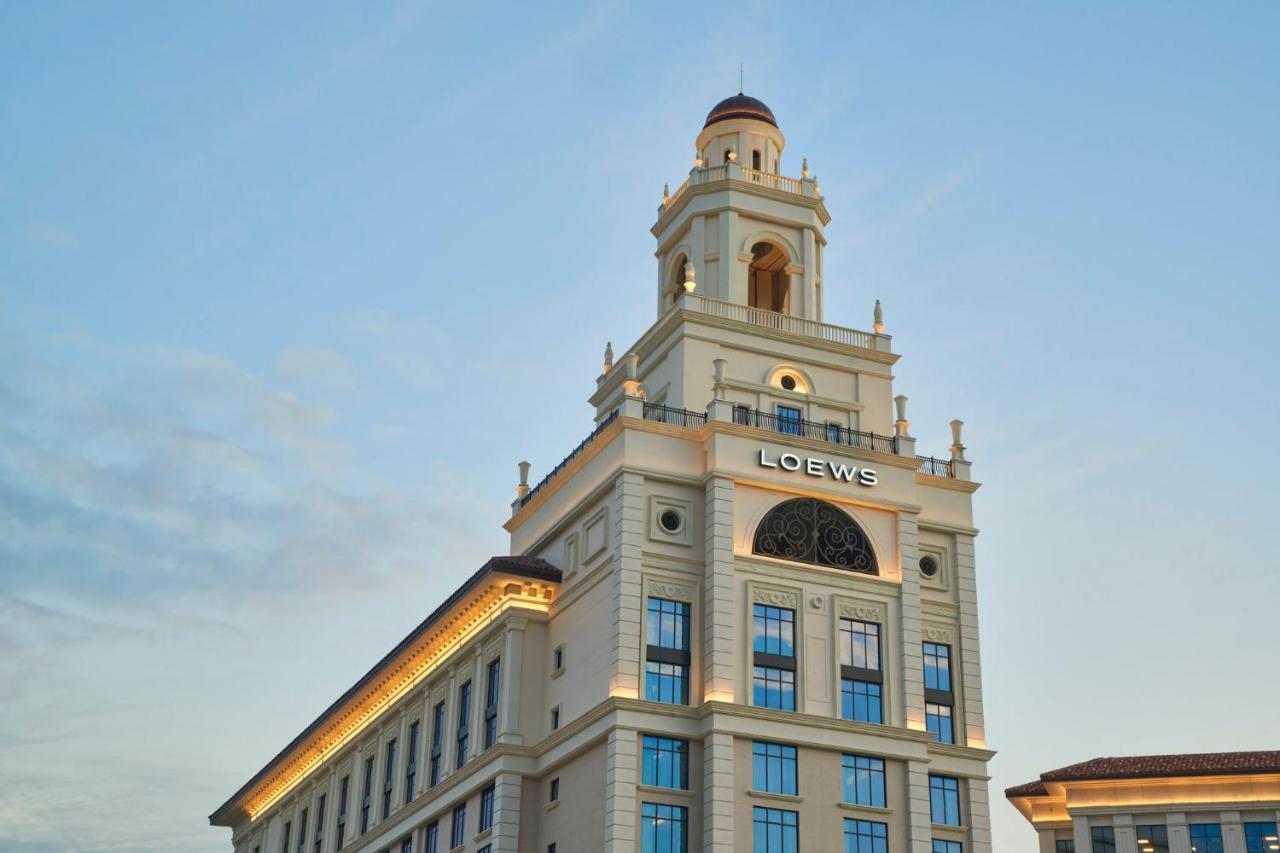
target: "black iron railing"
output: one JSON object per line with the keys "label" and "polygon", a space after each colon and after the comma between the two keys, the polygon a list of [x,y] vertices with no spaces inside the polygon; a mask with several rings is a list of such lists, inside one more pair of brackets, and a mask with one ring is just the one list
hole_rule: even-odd
{"label": "black iron railing", "polygon": [[702,413],[645,402],[643,409],[643,419],[650,420],[685,427],[697,428],[703,426],[706,421],[706,414]]}
{"label": "black iron railing", "polygon": [[916,459],[919,464],[918,472],[941,477],[954,477],[954,467],[949,459],[941,459],[929,456],[916,456]]}
{"label": "black iron railing", "polygon": [[896,441],[894,437],[845,428],[837,424],[817,422],[759,411],[742,406],[734,406],[733,419],[735,423],[766,429],[789,435],[799,436],[866,450],[872,450],[891,454],[896,452]]}
{"label": "black iron railing", "polygon": [[520,498],[520,506],[527,504],[539,490],[558,474],[580,453],[598,437],[618,416],[618,410],[614,410],[577,446],[554,468],[526,494]]}

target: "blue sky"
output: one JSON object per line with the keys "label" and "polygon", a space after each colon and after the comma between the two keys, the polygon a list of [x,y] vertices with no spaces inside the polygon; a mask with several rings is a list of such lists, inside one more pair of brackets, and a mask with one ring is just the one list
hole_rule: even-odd
{"label": "blue sky", "polygon": [[752,4],[707,17],[680,5],[42,3],[0,6],[0,849],[8,851],[225,851],[229,835],[205,816],[490,554],[506,552],[503,522],[521,457],[541,476],[590,428],[589,396],[606,339],[622,350],[653,321],[652,223],[663,183],[682,180],[706,109],[737,88],[738,60],[746,62],[746,90],[772,105],[788,138],[787,172],[807,155],[830,206],[826,318],[864,329],[878,297],[902,359],[896,372],[924,452],[945,452],[948,419],[962,417],[977,479],[980,588],[996,850],[1029,850],[1032,835],[999,792],[1046,769],[1097,755],[1274,747],[1276,617],[1280,569],[1272,536],[1280,462],[1268,439],[1278,416],[1274,322],[1280,311],[1280,65],[1273,50],[1280,10],[1275,4]]}

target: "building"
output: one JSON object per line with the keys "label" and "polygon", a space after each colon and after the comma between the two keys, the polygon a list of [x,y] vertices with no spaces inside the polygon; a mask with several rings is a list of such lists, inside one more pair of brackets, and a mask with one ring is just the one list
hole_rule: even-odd
{"label": "building", "polygon": [[656,322],[615,361],[610,346],[591,396],[595,426],[562,463],[531,488],[525,462],[509,522],[511,556],[493,558],[211,816],[211,823],[232,828],[236,853],[329,853],[336,850],[558,853],[709,850],[985,853],[990,850],[987,775],[975,576],[972,482],[957,420],[947,458],[917,457],[903,396],[894,397],[892,369],[897,360],[876,302],[871,332],[824,323],[824,230],[829,218],[817,180],[804,164],[797,179],[781,173],[784,136],[768,106],[741,93],[716,105],[696,139],[697,158],[686,182],[664,195],[652,232],[657,241]]}
{"label": "building", "polygon": [[1097,758],[1042,774],[1033,782],[1007,789],[1006,796],[1037,830],[1040,853],[1273,853],[1280,850],[1277,823],[1280,819],[1280,751]]}

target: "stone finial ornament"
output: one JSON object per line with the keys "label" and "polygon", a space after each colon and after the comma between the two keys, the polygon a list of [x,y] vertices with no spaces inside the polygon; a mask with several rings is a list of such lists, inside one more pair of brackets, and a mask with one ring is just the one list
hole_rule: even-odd
{"label": "stone finial ornament", "polygon": [[951,448],[951,457],[953,461],[966,461],[964,455],[965,447],[962,442],[961,433],[962,433],[963,421],[954,418],[950,423],[953,440]]}
{"label": "stone finial ornament", "polygon": [[694,263],[687,260],[685,264],[685,276],[683,286],[686,293],[692,293],[696,287]]}
{"label": "stone finial ornament", "polygon": [[528,477],[531,465],[528,461],[522,461],[518,463],[519,473],[519,483],[517,489],[517,496],[522,497],[529,493]]}
{"label": "stone finial ornament", "polygon": [[606,373],[613,367],[613,353],[611,341],[606,344],[604,356],[603,368],[603,372]]}
{"label": "stone finial ornament", "polygon": [[802,178],[808,178],[810,173],[807,160],[807,156],[802,159],[802,171],[801,169]]}
{"label": "stone finial ornament", "polygon": [[703,167],[704,163],[704,159],[701,150],[696,149],[695,152],[694,166],[697,168]]}
{"label": "stone finial ornament", "polygon": [[895,431],[898,436],[907,436],[909,433],[909,422],[907,418],[907,409],[906,409],[908,398],[906,395],[897,395],[894,398],[896,408],[897,418],[895,422]]}
{"label": "stone finial ornament", "polygon": [[883,312],[880,300],[876,299],[873,313],[873,326],[874,330],[878,335],[884,332],[884,323]]}
{"label": "stone finial ornament", "polygon": [[664,206],[669,204],[671,199],[669,189],[669,184],[664,182],[662,198],[662,202]]}

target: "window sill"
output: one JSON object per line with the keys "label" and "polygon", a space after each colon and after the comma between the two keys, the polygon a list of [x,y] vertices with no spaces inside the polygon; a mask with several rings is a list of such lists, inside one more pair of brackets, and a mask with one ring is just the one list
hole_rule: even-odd
{"label": "window sill", "polygon": [[488,838],[492,835],[492,827],[483,830],[476,835],[473,840],[474,842],[478,843]]}
{"label": "window sill", "polygon": [[746,794],[750,797],[766,799],[798,804],[804,802],[803,798],[799,796],[753,790],[749,790]]}
{"label": "window sill", "polygon": [[560,805],[560,800],[556,799],[548,802],[544,806],[544,811],[549,811],[556,808]]}
{"label": "window sill", "polygon": [[936,831],[949,831],[959,833],[965,833],[968,831],[968,827],[961,825],[941,824],[931,823],[931,830]]}
{"label": "window sill", "polygon": [[557,679],[563,675],[566,669],[563,666],[554,670],[550,674],[550,679]]}
{"label": "window sill", "polygon": [[660,794],[666,794],[684,797],[694,797],[695,793],[691,790],[687,789],[679,789],[653,785],[637,784],[637,791]]}
{"label": "window sill", "polygon": [[879,815],[891,815],[894,810],[889,807],[879,807],[848,802],[841,802],[837,804],[839,808],[848,810],[872,813]]}

